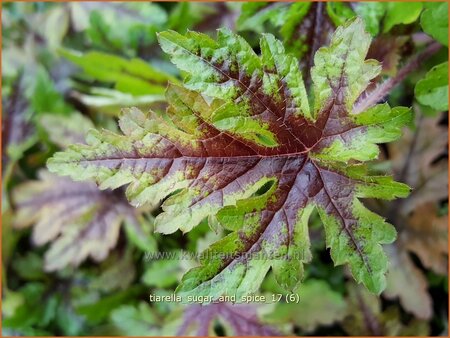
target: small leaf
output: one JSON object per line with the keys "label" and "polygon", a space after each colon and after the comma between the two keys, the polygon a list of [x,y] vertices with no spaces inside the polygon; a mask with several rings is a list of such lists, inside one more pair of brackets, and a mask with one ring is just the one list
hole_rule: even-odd
{"label": "small leaf", "polygon": [[394,26],[401,24],[410,24],[414,22],[418,19],[424,5],[420,2],[390,2],[386,4],[386,16],[384,19],[384,24],[383,33],[389,32]]}
{"label": "small leaf", "polygon": [[448,46],[448,2],[434,2],[432,3],[426,3],[425,11],[421,14],[421,24],[424,31],[435,39],[443,45]]}
{"label": "small leaf", "polygon": [[426,74],[425,78],[421,80],[416,84],[415,91],[415,96],[420,103],[431,107],[439,111],[444,111],[448,110],[448,62],[445,62],[434,67]]}

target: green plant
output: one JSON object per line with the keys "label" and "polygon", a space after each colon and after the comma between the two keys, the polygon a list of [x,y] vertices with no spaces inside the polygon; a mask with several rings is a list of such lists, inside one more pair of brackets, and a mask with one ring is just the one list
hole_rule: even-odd
{"label": "green plant", "polygon": [[[242,295],[257,291],[266,272],[272,267],[279,283],[290,291],[303,279],[303,264],[311,260],[307,223],[312,210],[317,209],[324,224],[328,246],[335,264],[349,263],[354,278],[377,294],[384,289],[387,260],[379,244],[392,242],[395,238],[395,230],[381,218],[364,207],[357,198],[391,198],[408,196],[409,188],[385,176],[371,176],[362,162],[377,158],[378,150],[376,144],[396,140],[401,134],[401,128],[410,121],[411,114],[407,108],[391,108],[386,104],[375,105],[358,114],[353,113],[355,103],[381,68],[375,60],[365,60],[371,38],[364,30],[362,20],[351,20],[334,33],[329,47],[320,48],[315,55],[315,65],[311,71],[312,85],[309,99],[295,58],[284,52],[281,42],[266,33],[261,39],[261,57],[257,56],[243,39],[227,30],[220,30],[216,41],[204,35],[193,32],[184,36],[171,31],[159,33],[160,44],[178,67],[189,74],[183,87],[170,85],[165,96],[170,105],[164,117],[152,112],[147,115],[134,108],[125,111],[119,122],[124,136],[106,132],[91,132],[86,146],[78,145],[56,154],[48,163],[49,170],[78,180],[95,179],[102,188],[117,188],[129,183],[126,195],[134,206],[146,204],[154,205],[171,194],[163,205],[164,212],[156,218],[156,231],[168,234],[180,229],[186,233],[208,216],[232,233],[210,246],[201,266],[187,273],[178,289],[183,294],[209,295],[215,300],[225,293]],[[251,259],[254,254],[262,254],[262,259]],[[212,98],[208,104],[201,94]]]}
{"label": "green plant", "polygon": [[[448,303],[447,178],[448,25],[447,3],[326,2],[258,3],[27,3],[2,4],[3,181],[2,186],[2,326],[4,335],[328,335],[438,335],[446,332]],[[47,169],[69,177],[59,177]]]}

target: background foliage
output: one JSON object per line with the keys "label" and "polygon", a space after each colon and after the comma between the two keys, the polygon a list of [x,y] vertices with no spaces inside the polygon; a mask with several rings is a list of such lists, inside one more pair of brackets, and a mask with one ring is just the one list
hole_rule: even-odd
{"label": "background foliage", "polygon": [[[370,3],[354,4],[330,3],[314,4],[288,3],[84,3],[7,3],[2,7],[2,175],[2,318],[4,335],[117,335],[234,334],[363,335],[448,335],[447,180],[448,76],[447,51],[448,29],[447,3]],[[369,208],[386,218],[398,231],[398,241],[385,247],[391,262],[386,289],[379,298],[357,285],[344,267],[334,267],[326,249],[318,215],[313,215],[310,232],[314,261],[305,268],[306,280],[297,291],[301,300],[299,304],[290,303],[241,305],[215,304],[203,307],[166,302],[149,303],[149,293],[171,294],[185,272],[197,264],[194,259],[148,259],[149,254],[159,252],[200,252],[223,235],[210,230],[207,221],[187,234],[175,233],[164,237],[153,232],[153,220],[161,211],[158,206],[135,208],[129,205],[122,190],[99,190],[94,184],[77,182],[50,174],[46,169],[47,159],[71,143],[84,143],[86,132],[93,127],[116,131],[119,108],[131,106],[162,111],[166,108],[164,92],[168,82],[179,83],[182,77],[157,44],[156,33],[168,29],[183,33],[188,29],[215,35],[216,28],[227,27],[239,33],[259,52],[258,41],[260,32],[271,32],[282,40],[289,51],[298,58],[304,74],[309,72],[314,51],[327,42],[333,29],[355,15],[361,16],[373,40],[368,56],[382,62],[383,71],[375,90],[389,89],[388,103],[412,107],[415,118],[399,141],[383,146],[380,158],[369,165],[380,174],[393,173],[395,179],[414,187],[410,197],[392,202],[364,201]],[[285,293],[269,274],[264,281],[260,294]],[[417,56],[435,41],[444,44],[428,59]]]}

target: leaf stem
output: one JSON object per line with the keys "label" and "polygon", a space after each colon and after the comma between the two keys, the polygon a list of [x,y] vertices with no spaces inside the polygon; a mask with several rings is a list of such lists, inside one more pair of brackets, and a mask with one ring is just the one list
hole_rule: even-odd
{"label": "leaf stem", "polygon": [[363,93],[357,101],[352,112],[356,114],[360,113],[371,107],[383,99],[389,94],[391,90],[404,80],[409,74],[419,68],[420,64],[433,55],[443,46],[435,41],[426,47],[423,51],[417,54],[410,59],[405,66],[398,71],[397,75],[389,79],[377,87],[370,93]]}

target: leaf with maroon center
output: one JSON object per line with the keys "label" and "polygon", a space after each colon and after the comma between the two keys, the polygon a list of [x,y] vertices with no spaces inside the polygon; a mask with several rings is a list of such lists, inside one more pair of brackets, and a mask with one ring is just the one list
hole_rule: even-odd
{"label": "leaf with maroon center", "polygon": [[171,233],[179,229],[186,233],[208,216],[212,225],[218,222],[231,232],[204,252],[199,266],[186,273],[178,290],[182,294],[208,295],[215,299],[224,294],[242,295],[256,291],[268,270],[272,268],[279,283],[287,289],[294,289],[303,277],[303,264],[311,259],[307,226],[310,213],[316,208],[324,224],[328,246],[336,265],[348,263],[356,280],[373,292],[380,293],[385,286],[386,258],[380,245],[395,240],[395,230],[380,217],[364,207],[358,198],[374,197],[389,199],[406,196],[410,188],[385,176],[370,176],[363,162],[377,158],[378,152],[377,143],[389,142],[401,136],[401,129],[411,118],[409,110],[401,107],[391,109],[387,104],[376,105],[359,114],[352,114],[353,104],[369,83],[380,71],[380,65],[374,60],[364,60],[371,40],[359,19],[353,19],[336,30],[329,46],[320,48],[315,56],[315,65],[311,71],[313,85],[310,105],[296,59],[285,52],[282,44],[269,34],[262,35],[260,56],[256,55],[246,41],[228,30],[219,30],[217,40],[195,32],[189,32],[184,36],[172,31],[159,33],[159,40],[162,48],[179,68],[188,74],[183,87],[169,86],[166,95],[170,105],[165,114],[145,114],[134,108],[125,110],[119,122],[123,135],[94,131],[88,137],[88,145],[76,145],[50,159],[48,163],[50,170],[79,180],[94,179],[104,188],[115,188],[127,184],[127,196],[133,205],[155,204],[169,195],[163,204],[163,212],[156,219],[157,232]]}

